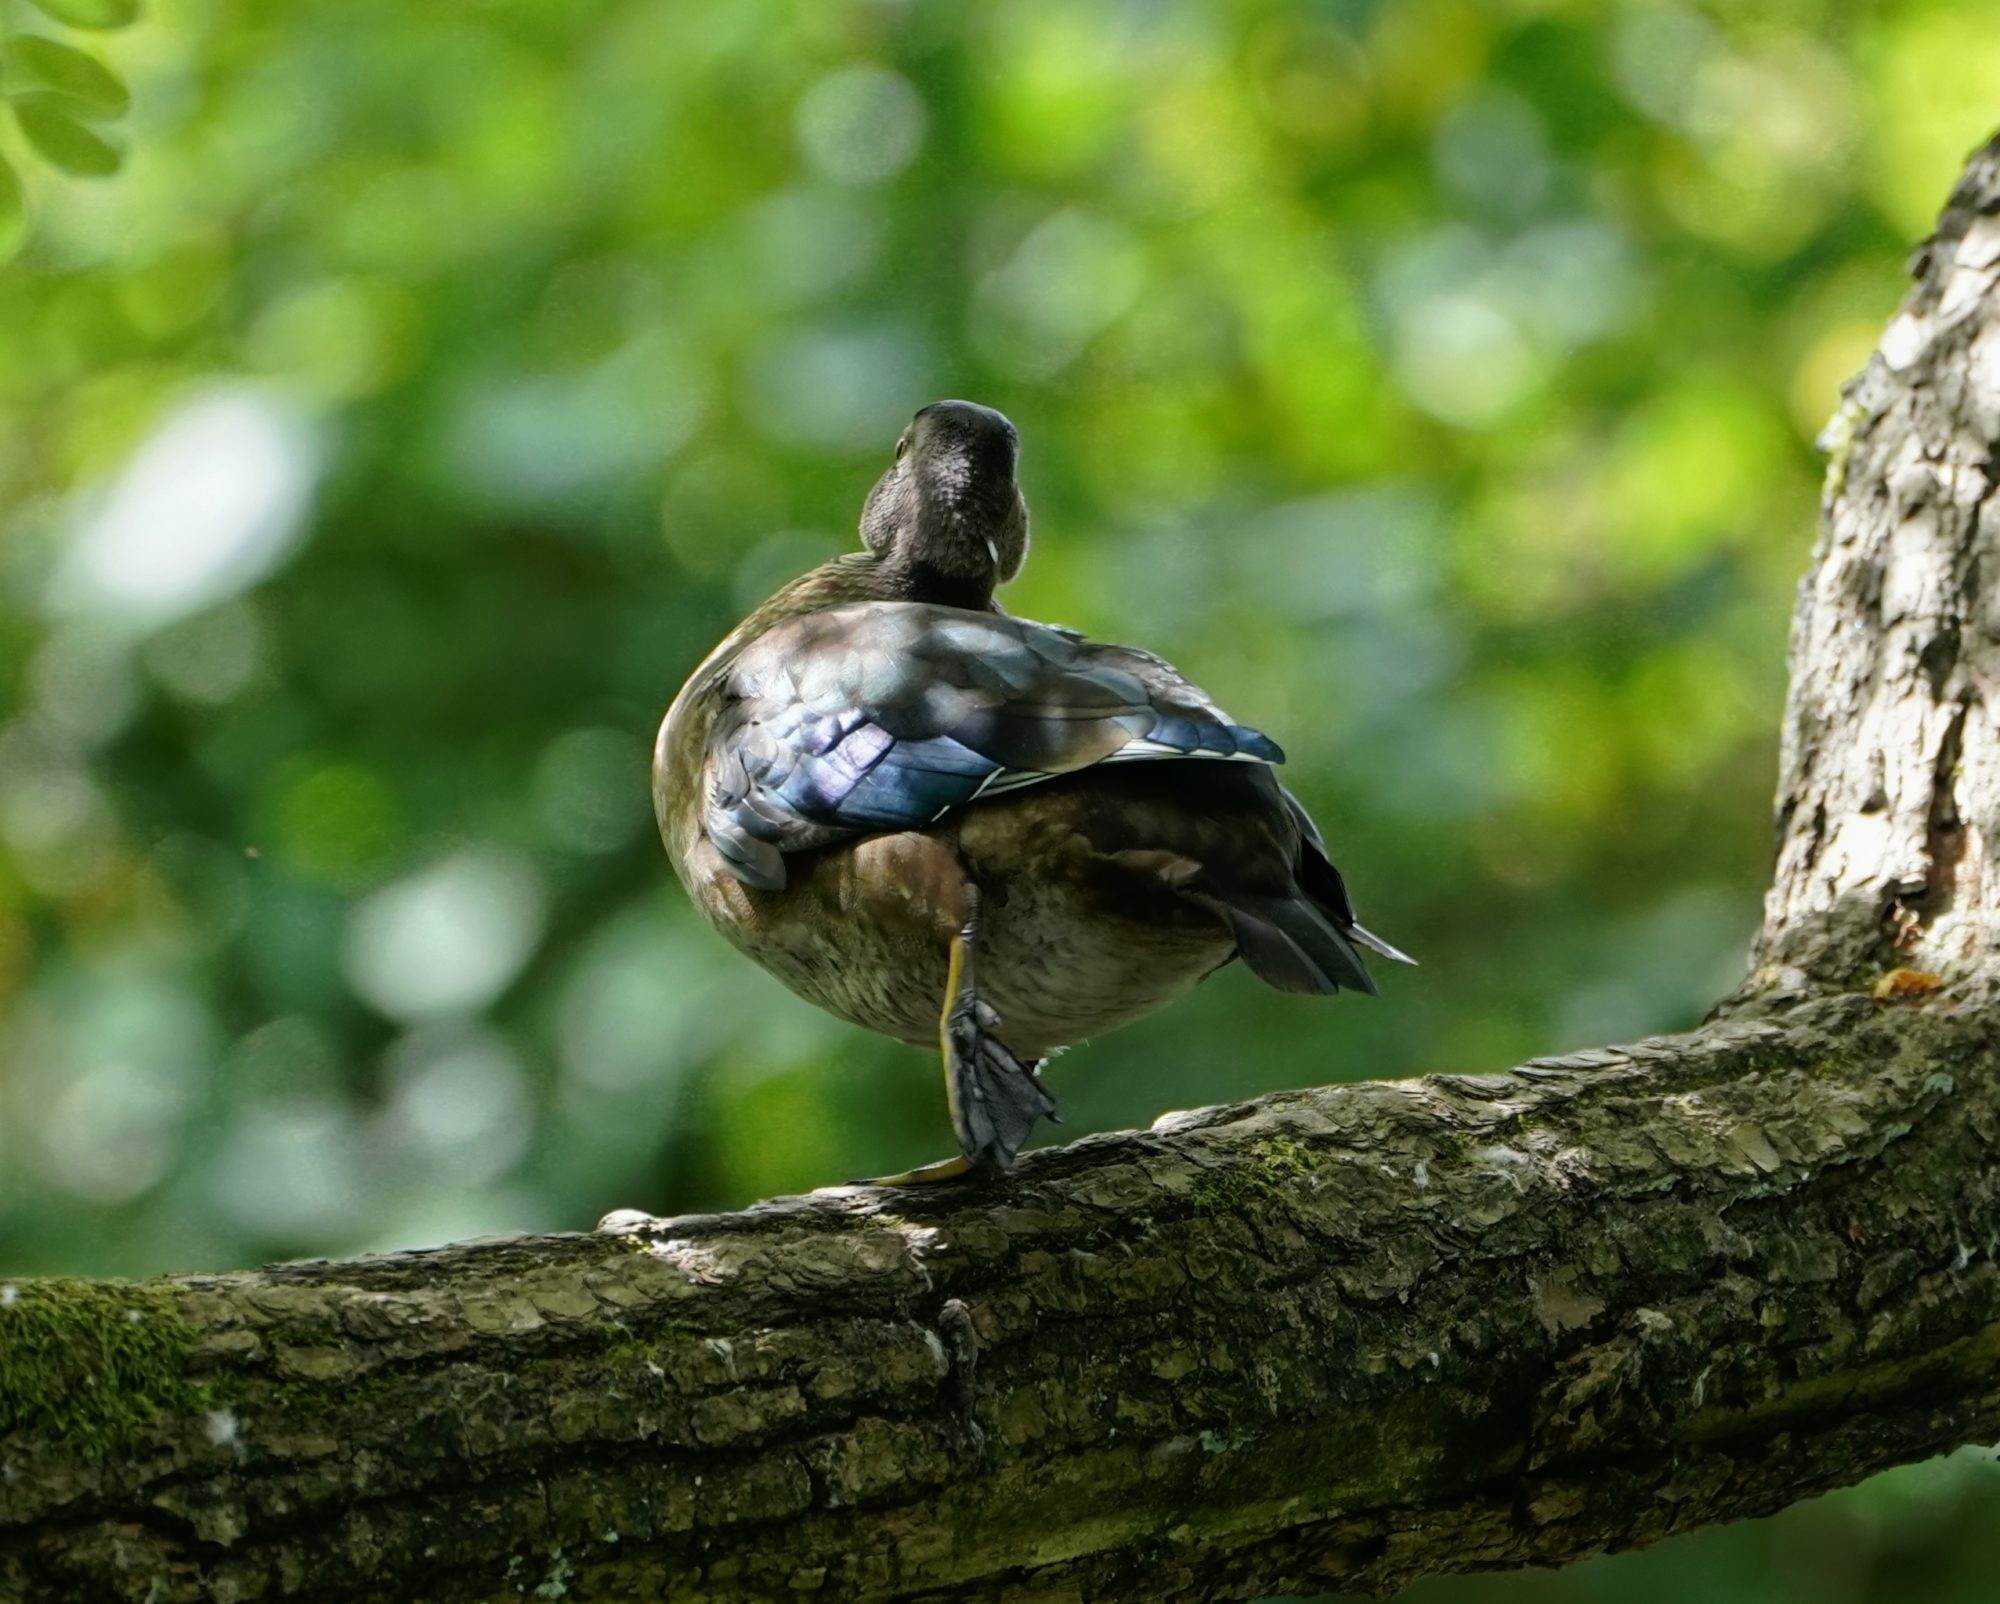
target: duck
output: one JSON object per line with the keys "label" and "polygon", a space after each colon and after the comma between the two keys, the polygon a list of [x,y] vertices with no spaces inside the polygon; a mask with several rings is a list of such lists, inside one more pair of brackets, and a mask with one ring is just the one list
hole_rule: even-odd
{"label": "duck", "polygon": [[654,808],[670,862],[703,920],[801,997],[850,1023],[938,1053],[958,1155],[880,1181],[908,1185],[1004,1176],[1039,1122],[1058,1113],[1043,1072],[1057,1052],[1157,1011],[1236,958],[1272,988],[1298,994],[1377,993],[1362,951],[1402,964],[1414,960],[1361,925],[1314,820],[1274,775],[1285,754],[1155,654],[1008,614],[994,598],[1027,558],[1030,513],[1018,479],[1020,434],[1002,413],[971,401],[938,400],[915,413],[861,509],[860,544],[785,585],[733,629],[692,672],[659,725],[652,774]]}

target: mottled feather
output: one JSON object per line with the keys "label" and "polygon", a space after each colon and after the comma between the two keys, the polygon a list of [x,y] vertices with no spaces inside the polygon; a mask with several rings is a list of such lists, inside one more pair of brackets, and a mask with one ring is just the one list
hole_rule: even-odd
{"label": "mottled feather", "polygon": [[745,646],[726,672],[718,714],[709,732],[704,826],[733,873],[748,886],[776,890],[785,884],[784,856],[873,831],[920,828],[965,803],[1106,763],[1193,757],[1279,764],[1284,755],[1264,734],[1231,721],[1208,697],[1157,656],[1004,615],[914,602],[871,602],[821,611],[782,622]]}

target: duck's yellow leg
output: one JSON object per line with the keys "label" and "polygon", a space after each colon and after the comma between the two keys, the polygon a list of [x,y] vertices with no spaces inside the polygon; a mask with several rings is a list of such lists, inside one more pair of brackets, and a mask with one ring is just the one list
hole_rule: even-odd
{"label": "duck's yellow leg", "polygon": [[1039,1082],[1039,1065],[1026,1065],[991,1033],[1001,1024],[993,1010],[978,998],[973,976],[977,918],[975,901],[973,914],[950,942],[945,992],[939,1025],[939,1042],[951,1120],[962,1151],[960,1156],[875,1180],[872,1185],[925,1185],[965,1178],[986,1179],[1007,1172],[1038,1119],[1055,1117],[1055,1103]]}

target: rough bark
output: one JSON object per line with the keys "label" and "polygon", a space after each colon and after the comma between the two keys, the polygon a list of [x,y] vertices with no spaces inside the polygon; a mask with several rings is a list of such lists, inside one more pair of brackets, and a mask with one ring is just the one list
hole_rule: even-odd
{"label": "rough bark", "polygon": [[1795,616],[1779,793],[1779,854],[1750,986],[1771,996],[1851,983],[1895,962],[1964,976],[1993,962],[2000,940],[2000,863],[1991,852],[2000,797],[2000,739],[1991,695],[2000,678],[2000,323],[1994,296],[2000,263],[2000,160],[1992,143],[1976,154],[1914,265],[1918,282],[1824,436],[1831,454],[1820,536]]}
{"label": "rough bark", "polygon": [[36,1598],[1235,1599],[1325,1587],[1386,1591],[1428,1572],[1554,1562],[1781,1505],[1892,1464],[2000,1435],[2000,1092],[1992,995],[2000,754],[1985,699],[2000,630],[1993,442],[2000,437],[2000,141],[1976,157],[1919,264],[1920,284],[1841,415],[1821,544],[1800,599],[1781,791],[1779,864],[1750,982],[1703,1031],[1476,1076],[1289,1093],[1031,1156],[1013,1181],[982,1192],[841,1190],[721,1217],[615,1221],[596,1234],[466,1244],[433,1252],[128,1285],[55,1282],[0,1284],[0,1595]]}

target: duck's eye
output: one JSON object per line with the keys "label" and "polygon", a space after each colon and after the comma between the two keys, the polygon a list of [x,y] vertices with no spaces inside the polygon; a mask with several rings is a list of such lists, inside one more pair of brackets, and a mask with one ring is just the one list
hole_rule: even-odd
{"label": "duck's eye", "polygon": [[910,448],[910,438],[906,435],[898,441],[895,450],[895,460],[899,462],[906,456]]}

